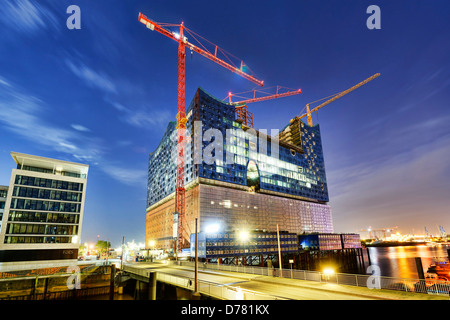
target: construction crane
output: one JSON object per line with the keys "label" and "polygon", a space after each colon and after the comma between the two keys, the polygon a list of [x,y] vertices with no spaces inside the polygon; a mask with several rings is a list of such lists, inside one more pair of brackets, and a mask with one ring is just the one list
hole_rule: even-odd
{"label": "construction crane", "polygon": [[[275,87],[267,88],[264,91],[260,90],[253,90],[241,93],[235,94],[229,93],[227,97],[221,101],[228,99],[228,103],[235,106],[236,117],[236,121],[239,122],[248,127],[254,128],[253,113],[247,110],[247,104],[257,102],[284,97],[300,94],[302,93],[301,89],[291,89],[279,86],[276,86],[276,90],[275,94],[268,92],[269,89],[275,88]],[[233,96],[238,97],[245,99],[237,102],[232,102],[231,100]],[[251,92],[253,93],[253,97],[249,98],[241,95],[250,93]],[[257,93],[264,94],[261,96],[257,97]]]}
{"label": "construction crane", "polygon": [[369,232],[370,238],[370,239],[374,239],[372,237],[372,233],[374,234],[376,239],[378,239],[377,232],[382,232],[384,236],[384,239],[386,239],[386,232],[391,232],[399,227],[397,226],[393,227],[391,227],[379,229],[374,229],[370,227],[367,229],[363,229],[360,231],[365,232]]}
{"label": "construction crane", "polygon": [[[185,140],[185,132],[187,120],[185,110],[185,52],[186,46],[191,52],[196,52],[227,69],[260,86],[264,86],[264,82],[258,79],[244,71],[245,65],[241,59],[240,64],[240,68],[233,64],[231,58],[224,50],[208,41],[209,44],[214,48],[214,53],[210,52],[197,38],[201,38],[207,40],[185,27],[183,23],[177,24],[159,23],[151,20],[141,13],[139,13],[138,20],[151,30],[156,31],[179,43],[178,44],[178,108],[176,128],[177,130],[177,167],[175,201],[175,212],[178,216],[178,229],[177,254],[185,247],[185,243],[183,234],[184,228],[185,202],[184,173],[185,164],[184,162]],[[193,39],[199,43],[200,47],[193,44],[185,37],[185,31],[192,36]],[[179,28],[179,32],[173,32],[167,27],[175,27]],[[225,57],[229,63],[220,58],[218,54]]]}
{"label": "construction crane", "polygon": [[439,225],[440,235],[440,237],[444,238],[448,237],[447,236],[445,229],[444,230],[443,226]]}
{"label": "construction crane", "polygon": [[[380,73],[376,73],[370,77],[354,86],[346,90],[330,96],[320,99],[310,103],[306,104],[306,113],[296,118],[291,120],[291,122],[298,119],[303,119],[301,118],[307,117],[307,121],[308,125],[312,127],[313,123],[311,115],[312,113],[317,111],[321,108],[336,100],[345,95],[358,88],[367,83],[380,76]],[[310,109],[309,105],[316,102],[323,100],[329,98],[331,98],[314,108],[310,110]]]}

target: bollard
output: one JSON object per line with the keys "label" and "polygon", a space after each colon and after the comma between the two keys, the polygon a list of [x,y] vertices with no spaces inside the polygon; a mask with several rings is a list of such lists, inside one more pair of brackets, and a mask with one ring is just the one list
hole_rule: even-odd
{"label": "bollard", "polygon": [[422,263],[421,259],[420,257],[416,257],[415,259],[417,271],[418,273],[419,279],[423,280],[424,279],[425,279]]}
{"label": "bollard", "polygon": [[114,300],[114,287],[115,271],[115,265],[113,264],[111,264],[110,269],[111,273],[110,278],[110,285],[109,296],[109,300]]}
{"label": "bollard", "polygon": [[426,286],[425,277],[423,269],[422,262],[420,257],[416,257],[415,259],[416,265],[417,270],[419,279],[420,279],[419,284],[420,282],[420,287],[416,289],[416,292],[419,292],[426,293]]}
{"label": "bollard", "polygon": [[148,295],[148,300],[156,300],[156,296],[157,280],[157,273],[155,272],[150,272],[149,278]]}

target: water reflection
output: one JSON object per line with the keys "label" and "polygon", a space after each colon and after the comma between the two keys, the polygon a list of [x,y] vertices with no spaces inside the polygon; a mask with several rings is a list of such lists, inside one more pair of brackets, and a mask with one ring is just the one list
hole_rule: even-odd
{"label": "water reflection", "polygon": [[433,246],[429,245],[423,245],[419,246],[409,246],[387,247],[369,247],[365,254],[365,261],[368,265],[370,257],[370,263],[379,267],[382,276],[405,278],[411,278],[418,279],[418,273],[415,260],[416,256],[421,258],[424,272],[426,272],[428,268],[436,258],[442,260],[448,259],[448,255],[447,250],[450,249],[450,246],[446,245],[437,245]]}

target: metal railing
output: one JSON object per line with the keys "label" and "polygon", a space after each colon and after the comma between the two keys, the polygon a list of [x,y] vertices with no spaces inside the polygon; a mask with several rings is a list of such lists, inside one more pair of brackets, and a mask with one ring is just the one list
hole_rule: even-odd
{"label": "metal railing", "polygon": [[[198,292],[218,299],[229,300],[288,300],[285,298],[269,294],[263,294],[263,293],[241,288],[203,280],[198,280]],[[188,277],[178,276],[162,272],[159,269],[156,273],[157,281],[163,282],[187,289],[193,291],[195,290],[195,286],[194,279]],[[144,269],[140,269],[124,265],[123,271],[136,274],[144,278],[148,278],[151,271]]]}
{"label": "metal railing", "polygon": [[[280,277],[290,279],[313,281],[368,288],[373,289],[384,289],[427,294],[444,295],[448,296],[450,293],[450,282],[436,279],[429,279],[423,280],[419,279],[401,278],[390,277],[374,275],[352,274],[337,273],[329,274],[323,272],[291,269],[282,269],[282,275],[278,269],[255,266],[230,265],[220,264],[205,264],[199,263],[198,270],[211,270],[235,272],[275,277]],[[193,267],[195,262],[187,261],[179,261],[177,265]]]}

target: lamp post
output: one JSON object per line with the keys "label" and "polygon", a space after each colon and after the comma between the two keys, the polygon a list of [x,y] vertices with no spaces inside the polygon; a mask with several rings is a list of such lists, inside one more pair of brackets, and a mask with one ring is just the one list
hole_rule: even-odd
{"label": "lamp post", "polygon": [[293,279],[293,269],[292,268],[294,261],[295,260],[291,259],[289,261],[291,269],[291,279]]}
{"label": "lamp post", "polygon": [[[151,240],[149,243],[149,245],[151,249],[151,256],[149,253],[150,261],[153,262],[155,253],[155,249],[156,243],[154,240]],[[150,249],[149,250],[150,252]]]}
{"label": "lamp post", "polygon": [[248,245],[248,243],[247,243],[250,239],[250,235],[248,231],[246,230],[244,230],[239,233],[239,237],[242,243],[244,252],[244,256],[242,256],[242,265],[245,271],[245,269],[246,257],[245,252]]}
{"label": "lamp post", "polygon": [[108,265],[109,251],[109,238],[107,238],[106,247],[106,265]]}
{"label": "lamp post", "polygon": [[279,261],[280,276],[281,278],[283,277],[282,274],[282,264],[281,249],[280,244],[279,227],[277,223],[277,233],[278,245]]}
{"label": "lamp post", "polygon": [[194,289],[194,294],[192,294],[196,297],[200,297],[200,293],[198,291],[198,218],[195,218],[195,270]]}
{"label": "lamp post", "polygon": [[122,245],[121,260],[120,269],[123,270],[123,264],[124,248],[124,241],[125,237],[123,235]]}

